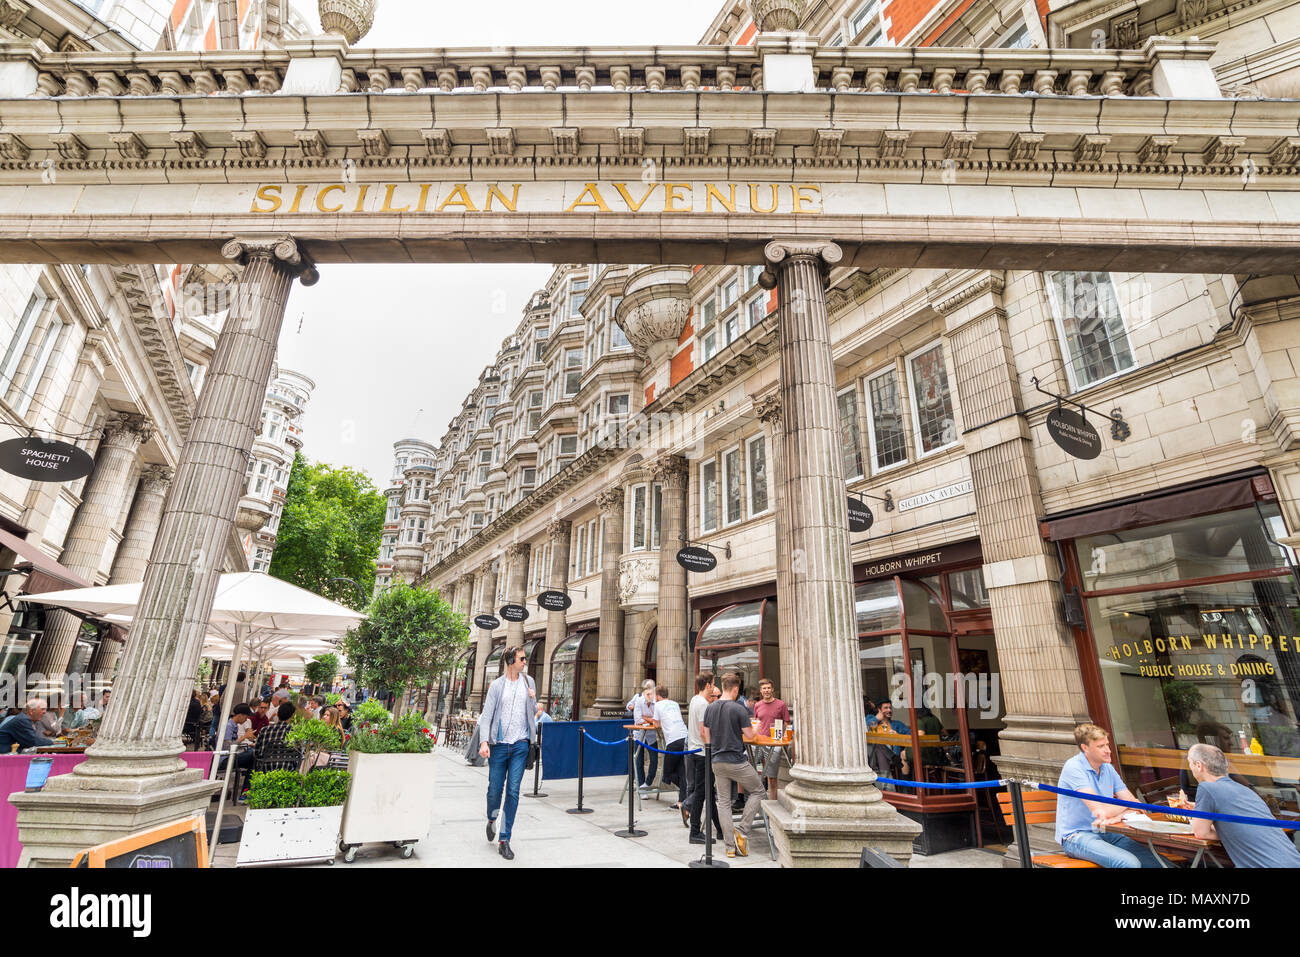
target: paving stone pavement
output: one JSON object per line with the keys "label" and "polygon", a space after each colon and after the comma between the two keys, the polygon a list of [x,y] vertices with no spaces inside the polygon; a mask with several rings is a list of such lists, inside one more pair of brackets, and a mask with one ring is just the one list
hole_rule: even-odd
{"label": "paving stone pavement", "polygon": [[[676,794],[644,798],[636,815],[638,828],[648,833],[642,838],[619,838],[614,832],[627,827],[627,806],[619,802],[625,778],[593,778],[584,782],[584,806],[594,809],[592,814],[574,815],[566,813],[577,801],[577,780],[543,781],[541,789],[548,797],[520,799],[511,845],[516,857],[511,863],[504,860],[484,836],[487,769],[469,766],[460,754],[437,748],[436,799],[431,809],[429,833],[407,861],[400,858],[399,851],[388,845],[366,845],[359,849],[352,865],[337,858],[334,867],[433,867],[536,868],[540,867],[681,868],[703,856],[703,846],[689,844],[678,812],[670,808]],[[715,843],[715,855],[734,868],[775,868],[762,827],[755,827],[747,858],[726,859],[724,845]],[[913,860],[917,866],[998,867],[1001,856],[986,851],[964,851]],[[234,867],[238,845],[221,845],[215,857],[214,867]],[[525,775],[523,794],[532,792],[533,774]]]}

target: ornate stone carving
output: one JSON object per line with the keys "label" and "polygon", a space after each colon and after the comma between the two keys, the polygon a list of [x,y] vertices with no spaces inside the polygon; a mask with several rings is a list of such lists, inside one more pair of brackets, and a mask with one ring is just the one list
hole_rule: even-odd
{"label": "ornate stone carving", "polygon": [[1149,136],[1139,149],[1138,153],[1139,163],[1144,166],[1157,166],[1166,164],[1171,148],[1177,144],[1178,136]]}
{"label": "ornate stone carving", "polygon": [[1205,18],[1208,12],[1208,0],[1178,0],[1178,11],[1180,20],[1183,25],[1189,25]]}
{"label": "ornate stone carving", "polygon": [[1117,49],[1136,49],[1139,45],[1138,12],[1134,11],[1130,14],[1112,20],[1112,48]]}
{"label": "ornate stone carving", "polygon": [[1203,154],[1204,163],[1208,166],[1217,165],[1232,165],[1236,160],[1238,150],[1245,146],[1245,137],[1239,136],[1217,136],[1210,141]]}
{"label": "ornate stone carving", "polygon": [[879,155],[881,159],[900,159],[904,157],[910,140],[911,131],[885,130],[883,134],[879,145]]}
{"label": "ornate stone carving", "polygon": [[377,0],[319,0],[318,5],[321,24],[325,33],[343,36],[350,45],[356,44],[372,27]]}
{"label": "ornate stone carving", "polygon": [[806,0],[749,0],[748,5],[751,16],[760,33],[797,31],[803,18],[806,7]]}
{"label": "ornate stone carving", "polygon": [[624,489],[619,486],[611,486],[601,491],[596,498],[596,502],[603,515],[608,518],[621,514],[624,508]]}
{"label": "ornate stone carving", "polygon": [[774,155],[775,141],[777,130],[770,128],[756,128],[750,130],[749,145],[749,150],[751,158],[769,158]]}
{"label": "ornate stone carving", "polygon": [[978,135],[975,131],[951,131],[948,135],[944,148],[945,159],[964,160],[969,159]]}
{"label": "ornate stone carving", "polygon": [[685,458],[677,455],[662,455],[655,459],[649,466],[649,470],[656,481],[663,485],[666,489],[685,490],[690,468]]}
{"label": "ornate stone carving", "polygon": [[234,141],[239,148],[241,157],[247,159],[265,159],[267,152],[267,148],[265,142],[257,131],[233,131],[231,135]]}
{"label": "ornate stone carving", "polygon": [[1111,137],[1104,134],[1086,134],[1079,139],[1075,146],[1073,155],[1075,163],[1096,163],[1100,162]]}
{"label": "ornate stone carving", "polygon": [[775,429],[779,429],[781,423],[782,407],[779,393],[775,392],[753,399],[753,407],[755,416],[761,421]]}
{"label": "ornate stone carving", "polygon": [[292,237],[285,236],[278,239],[259,239],[253,240],[237,238],[226,243],[222,249],[222,256],[246,266],[250,259],[260,256],[277,260],[279,267],[293,276],[298,277],[304,286],[313,285],[320,278],[315,265]]}
{"label": "ornate stone carving", "polygon": [[692,270],[685,266],[651,266],[630,274],[624,286],[623,298],[616,311],[615,320],[639,354],[645,356],[652,365],[658,365],[671,354],[684,328],[691,305],[691,296],[688,287]]}
{"label": "ornate stone carving", "polygon": [[445,158],[451,155],[451,144],[449,131],[444,128],[421,129],[421,135],[425,141],[428,154],[435,157]]}
{"label": "ornate stone carving", "polygon": [[493,127],[485,130],[488,141],[490,155],[498,157],[508,157],[514,155],[516,148],[515,130],[511,127]]}
{"label": "ornate stone carving", "polygon": [[125,159],[141,160],[147,158],[149,149],[137,134],[132,132],[110,134],[110,139],[116,146],[120,155]]}
{"label": "ornate stone carving", "polygon": [[659,560],[657,555],[647,555],[642,553],[632,556],[622,556],[619,561],[619,597],[621,607],[627,611],[642,610],[658,606],[659,574]]}
{"label": "ornate stone carving", "polygon": [[17,0],[0,0],[0,25],[13,30],[31,9],[28,5]]}
{"label": "ornate stone carving", "polygon": [[842,249],[834,242],[813,240],[803,241],[776,240],[767,244],[764,250],[764,256],[770,267],[778,266],[786,260],[801,257],[818,258],[826,269],[839,263],[843,256]]}
{"label": "ornate stone carving", "polygon": [[384,130],[366,129],[358,131],[357,135],[361,142],[366,156],[371,157],[387,157],[391,151],[391,145]]}
{"label": "ornate stone carving", "polygon": [[619,155],[626,157],[641,157],[644,152],[644,128],[638,127],[623,127],[616,130],[618,138]]}
{"label": "ornate stone carving", "polygon": [[9,160],[26,161],[30,154],[30,150],[16,134],[6,133],[0,133],[0,158]]}
{"label": "ornate stone carving", "polygon": [[512,564],[528,557],[530,550],[530,544],[526,542],[515,542],[505,548],[505,555],[508,562]]}
{"label": "ornate stone carving", "polygon": [[328,147],[320,130],[300,130],[293,132],[299,148],[304,156],[314,158],[323,158],[326,154]]}
{"label": "ornate stone carving", "polygon": [[154,429],[147,417],[136,413],[113,412],[109,415],[105,423],[103,441],[107,444],[143,444],[152,437]]}
{"label": "ornate stone carving", "polygon": [[709,153],[711,129],[707,127],[689,127],[683,129],[685,152],[687,156],[705,156]]}
{"label": "ornate stone carving", "polygon": [[55,133],[50,136],[51,141],[55,144],[61,158],[65,160],[81,161],[87,157],[88,152],[85,146],[74,133]]}
{"label": "ornate stone carving", "polygon": [[1022,132],[1014,135],[1009,151],[1011,160],[1018,162],[1033,162],[1037,157],[1038,150],[1046,134]]}
{"label": "ornate stone carving", "polygon": [[1275,144],[1268,154],[1270,164],[1275,167],[1295,167],[1300,164],[1300,137],[1285,137]]}
{"label": "ornate stone carving", "polygon": [[572,527],[572,521],[558,519],[548,524],[546,528],[546,532],[548,539],[552,542],[556,542],[568,539],[571,533]]}
{"label": "ornate stone carving", "polygon": [[577,128],[560,127],[551,129],[554,149],[557,155],[570,157],[578,155],[579,136]]}
{"label": "ornate stone carving", "polygon": [[830,159],[839,158],[845,133],[844,129],[827,128],[818,130],[815,146],[817,159]]}
{"label": "ornate stone carving", "polygon": [[174,477],[174,469],[167,466],[155,465],[146,467],[141,473],[140,482],[140,491],[144,493],[164,493]]}
{"label": "ornate stone carving", "polygon": [[198,133],[191,131],[173,131],[170,135],[176,145],[181,156],[186,159],[201,159],[206,156],[208,149],[207,145]]}

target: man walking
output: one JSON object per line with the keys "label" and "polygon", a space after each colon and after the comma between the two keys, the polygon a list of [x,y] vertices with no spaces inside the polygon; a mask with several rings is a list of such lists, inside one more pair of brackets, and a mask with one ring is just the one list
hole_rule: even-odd
{"label": "man walking", "polygon": [[[700,752],[687,755],[687,776],[689,791],[686,802],[689,812],[690,844],[706,844],[702,821],[702,812],[705,805],[706,775],[712,775],[703,752],[704,742],[702,727],[706,711],[716,691],[712,675],[696,677],[696,694],[689,703],[688,718],[687,750]],[[721,835],[722,831],[717,812],[717,803],[709,805],[715,834]]]}
{"label": "man walking", "polygon": [[[773,682],[768,678],[762,678],[759,683],[760,699],[754,704],[754,715],[759,721],[759,735],[770,737],[774,720],[781,720],[784,728],[790,721],[790,714],[786,703],[775,696]],[[767,781],[769,797],[772,801],[777,799],[778,779],[784,748],[777,746],[759,748],[759,753],[763,763],[763,777]]]}
{"label": "man walking", "polygon": [[722,697],[706,710],[704,720],[704,740],[713,746],[713,771],[717,784],[715,795],[719,817],[730,822],[730,785],[734,782],[745,791],[746,799],[740,823],[733,828],[721,828],[729,858],[747,855],[747,844],[753,821],[764,795],[762,780],[746,758],[745,742],[753,740],[749,710],[737,700],[741,685],[739,676],[730,672],[722,678]]}
{"label": "man walking", "polygon": [[[531,677],[526,674],[527,659],[522,648],[508,648],[503,655],[506,670],[489,685],[478,724],[480,757],[489,759],[489,780],[487,796],[487,836],[489,841],[498,840],[500,855],[508,861],[515,858],[509,844],[530,745],[536,738],[535,688]],[[504,817],[498,833],[494,832],[505,786]]]}

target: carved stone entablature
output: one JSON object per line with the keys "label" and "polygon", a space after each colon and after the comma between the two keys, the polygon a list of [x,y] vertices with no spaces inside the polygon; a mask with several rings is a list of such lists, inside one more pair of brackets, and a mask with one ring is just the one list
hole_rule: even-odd
{"label": "carved stone entablature", "polygon": [[901,159],[905,156],[911,136],[911,131],[887,130],[882,132],[882,138],[879,145],[879,156],[881,160],[892,159]]}
{"label": "carved stone entablature", "polygon": [[516,147],[515,130],[511,127],[493,127],[485,130],[488,141],[490,155],[498,157],[513,157]]}
{"label": "carved stone entablature", "polygon": [[975,131],[952,131],[948,135],[944,148],[944,155],[946,159],[963,160],[969,159],[978,135]]}
{"label": "carved stone entablature", "polygon": [[318,129],[294,131],[294,136],[304,157],[321,158],[325,156],[328,148],[322,133]]}
{"label": "carved stone entablature", "polygon": [[267,148],[265,142],[257,131],[234,131],[231,135],[239,149],[242,157],[250,159],[264,159],[267,154]]}
{"label": "carved stone entablature", "polygon": [[1073,156],[1075,164],[1088,164],[1101,162],[1104,153],[1111,139],[1110,135],[1102,134],[1087,134],[1080,137],[1074,148]]}
{"label": "carved stone entablature", "polygon": [[1300,165],[1300,137],[1286,137],[1275,144],[1268,154],[1270,166],[1281,168],[1294,168]]}
{"label": "carved stone entablature", "polygon": [[558,157],[574,157],[578,156],[579,136],[578,128],[566,127],[551,128],[554,150]]}
{"label": "carved stone entablature", "polygon": [[1139,14],[1136,10],[1129,14],[1116,18],[1112,21],[1111,46],[1115,49],[1136,49],[1140,45],[1138,25],[1139,19]]}
{"label": "carved stone entablature", "polygon": [[451,155],[451,143],[449,131],[443,128],[422,129],[421,134],[425,142],[429,156],[445,158]]}
{"label": "carved stone entablature", "polygon": [[774,155],[777,130],[769,128],[755,128],[750,130],[749,139],[749,153],[752,158],[769,158]]}
{"label": "carved stone entablature", "polygon": [[644,138],[645,130],[641,127],[623,127],[616,130],[618,138],[619,155],[626,157],[641,157],[644,152]]}
{"label": "carved stone entablature", "polygon": [[1167,163],[1170,150],[1177,145],[1178,136],[1152,136],[1147,138],[1138,151],[1139,163],[1144,166],[1161,166]]}
{"label": "carved stone entablature", "polygon": [[688,127],[683,129],[684,137],[684,147],[687,156],[707,156],[710,148],[711,127]]}
{"label": "carved stone entablature", "polygon": [[985,271],[966,274],[956,273],[947,276],[928,287],[931,308],[941,315],[948,315],[973,299],[986,293],[992,293],[996,298],[1001,296],[1005,286],[1005,275],[999,271]]}
{"label": "carved stone entablature", "polygon": [[657,607],[659,599],[659,560],[658,553],[638,553],[621,556],[619,562],[619,598],[621,608],[625,611],[642,611]]}
{"label": "carved stone entablature", "polygon": [[624,509],[624,489],[620,486],[612,486],[602,490],[596,497],[596,502],[603,515],[608,518],[622,513]]}
{"label": "carved stone entablature", "polygon": [[1208,166],[1231,165],[1236,161],[1238,151],[1245,146],[1245,137],[1239,136],[1218,136],[1213,138],[1207,146],[1203,154],[1204,163]]}
{"label": "carved stone entablature", "polygon": [[183,158],[192,160],[204,158],[208,151],[207,145],[198,133],[191,131],[173,131],[170,135]]}
{"label": "carved stone entablature", "polygon": [[384,130],[364,129],[356,132],[367,157],[387,157],[391,151],[391,144]]}
{"label": "carved stone entablature", "polygon": [[0,0],[0,26],[13,30],[30,10],[30,6],[17,0]]}
{"label": "carved stone entablature", "polygon": [[815,146],[817,159],[831,159],[840,157],[842,144],[845,133],[844,129],[818,129]]}
{"label": "carved stone entablature", "polygon": [[122,158],[139,160],[147,158],[150,152],[148,148],[137,134],[132,132],[110,134],[110,141],[113,142]]}

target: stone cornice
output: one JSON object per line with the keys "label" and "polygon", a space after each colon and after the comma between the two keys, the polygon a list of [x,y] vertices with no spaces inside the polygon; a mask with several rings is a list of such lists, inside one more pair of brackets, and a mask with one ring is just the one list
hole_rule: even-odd
{"label": "stone cornice", "polygon": [[931,307],[941,315],[947,315],[978,296],[990,292],[996,297],[1000,297],[1005,286],[1005,275],[1000,271],[966,271],[947,274],[928,288]]}
{"label": "stone cornice", "polygon": [[180,433],[176,438],[178,444],[183,441],[189,430],[197,400],[184,365],[184,359],[170,321],[164,317],[158,286],[149,267],[129,266],[110,267],[111,275],[127,307],[128,315],[144,347],[146,357]]}

